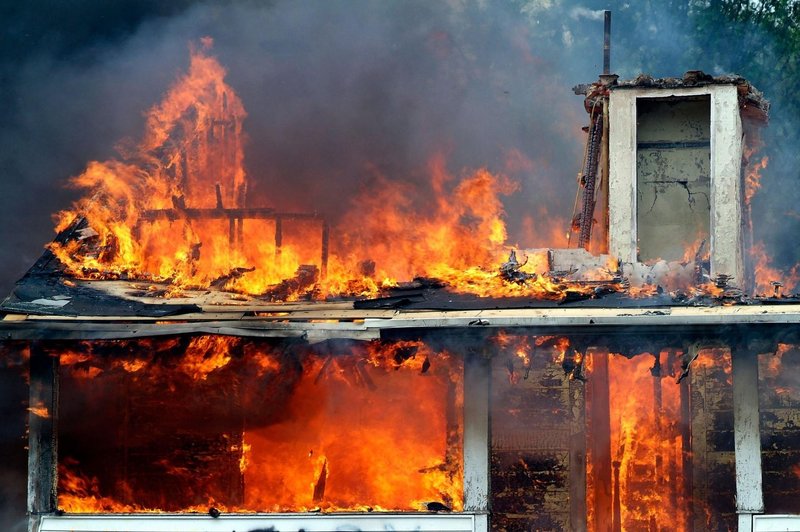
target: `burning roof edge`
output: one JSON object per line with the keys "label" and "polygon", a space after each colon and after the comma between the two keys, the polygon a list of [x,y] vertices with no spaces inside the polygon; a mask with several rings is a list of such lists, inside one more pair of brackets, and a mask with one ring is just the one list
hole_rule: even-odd
{"label": "burning roof edge", "polygon": [[700,70],[689,70],[681,77],[673,77],[655,78],[647,74],[643,73],[630,80],[619,80],[617,74],[602,75],[600,81],[590,84],[580,84],[572,88],[576,95],[588,96],[598,84],[607,86],[609,90],[642,89],[679,89],[701,87],[713,85],[735,85],[738,91],[740,106],[743,110],[749,111],[749,116],[757,120],[767,122],[770,108],[770,103],[759,90],[743,77],[735,74],[713,76]]}

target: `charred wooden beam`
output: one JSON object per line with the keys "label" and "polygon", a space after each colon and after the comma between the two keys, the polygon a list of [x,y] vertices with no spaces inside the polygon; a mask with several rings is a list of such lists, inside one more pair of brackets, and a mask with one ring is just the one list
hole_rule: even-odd
{"label": "charred wooden beam", "polygon": [[691,433],[691,407],[690,380],[682,380],[680,383],[680,411],[681,455],[683,486],[683,499],[685,502],[685,513],[684,530],[692,530],[692,521],[694,513],[694,502],[693,492],[694,488],[693,477],[693,459]]}
{"label": "charred wooden beam", "polygon": [[31,342],[30,369],[28,481],[28,512],[34,520],[43,514],[54,513],[57,509],[57,431],[58,409],[58,377],[59,359],[44,350],[39,342]]}
{"label": "charred wooden beam", "polygon": [[322,228],[321,257],[321,265],[320,269],[321,273],[321,278],[325,280],[327,273],[327,268],[329,253],[329,249],[330,227],[328,222],[324,220]]}
{"label": "charred wooden beam", "polygon": [[143,211],[140,216],[140,220],[147,221],[168,220],[172,221],[181,219],[196,220],[217,220],[236,218],[274,220],[278,217],[288,220],[323,220],[322,216],[312,213],[287,213],[279,212],[272,208],[174,208],[172,209],[155,209]]}
{"label": "charred wooden beam", "polygon": [[327,464],[327,460],[324,460],[322,466],[321,470],[316,481],[314,485],[312,500],[316,503],[321,502],[324,498],[328,474]]}
{"label": "charred wooden beam", "polygon": [[571,418],[570,419],[569,461],[569,488],[570,522],[572,530],[587,530],[586,485],[586,450],[585,387],[584,382],[574,378],[568,383]]}
{"label": "charred wooden beam", "polygon": [[612,532],[621,532],[622,528],[621,511],[621,493],[620,478],[621,460],[615,460],[612,462],[613,472],[613,496],[612,519],[612,523],[611,528]]}
{"label": "charred wooden beam", "polygon": [[612,478],[610,413],[608,351],[599,351],[592,352],[592,372],[589,382],[591,393],[591,404],[590,409],[592,433],[591,450],[594,474],[594,530],[599,532],[610,531],[612,524]]}
{"label": "charred wooden beam", "polygon": [[582,205],[579,221],[580,225],[578,246],[587,250],[591,240],[591,236],[596,198],[595,196],[600,150],[603,138],[603,115],[602,106],[598,109],[590,108],[590,122],[585,159],[581,180],[583,186]]}
{"label": "charred wooden beam", "polygon": [[276,259],[281,253],[282,244],[283,238],[283,233],[282,216],[276,216],[275,221],[275,251]]}
{"label": "charred wooden beam", "polygon": [[221,187],[219,183],[215,183],[216,205],[216,209],[222,209],[224,208],[223,204]]}

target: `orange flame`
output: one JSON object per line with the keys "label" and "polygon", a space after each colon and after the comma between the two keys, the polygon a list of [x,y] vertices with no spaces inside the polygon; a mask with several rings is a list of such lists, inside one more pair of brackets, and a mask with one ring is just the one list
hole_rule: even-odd
{"label": "orange flame", "polygon": [[[504,209],[500,197],[516,191],[519,185],[504,176],[482,169],[456,177],[447,170],[444,155],[435,155],[427,166],[432,194],[424,205],[411,202],[412,186],[378,175],[353,201],[353,208],[331,231],[335,237],[326,264],[322,264],[323,242],[318,219],[286,221],[281,244],[263,236],[278,231],[275,219],[228,220],[189,215],[190,209],[219,210],[245,207],[248,182],[243,165],[243,120],[247,117],[241,101],[225,80],[225,69],[209,53],[210,40],[192,49],[188,72],[177,79],[158,104],[148,111],[143,138],[120,149],[120,159],[89,163],[85,171],[71,182],[90,193],[71,210],[59,213],[59,232],[85,219],[88,226],[78,231],[76,239],[50,244],[50,248],[73,275],[82,278],[129,278],[169,283],[172,288],[151,290],[167,297],[180,295],[180,288],[215,286],[222,289],[292,301],[302,297],[371,296],[401,280],[421,276],[439,278],[454,290],[485,296],[527,295],[542,298],[560,298],[567,287],[543,275],[548,265],[538,256],[520,268],[529,278],[523,282],[508,282],[498,270],[509,254]],[[555,223],[548,228],[537,225],[535,232],[563,242]]]}
{"label": "orange flame", "polygon": [[40,404],[36,404],[28,407],[28,412],[40,418],[46,419],[50,417],[50,412],[46,405]]}
{"label": "orange flame", "polygon": [[[681,493],[682,458],[681,453],[681,435],[677,427],[680,417],[680,390],[668,376],[670,369],[664,365],[660,371],[653,370],[654,357],[640,355],[631,359],[617,355],[609,356],[609,394],[610,398],[612,463],[615,470],[615,489],[619,489],[621,529],[650,529],[650,523],[671,523],[671,529],[680,529],[680,523],[685,522],[685,506],[681,503],[689,494]],[[661,356],[662,364],[666,357]]]}
{"label": "orange flame", "polygon": [[[319,355],[306,346],[288,349],[263,342],[214,335],[199,338],[81,343],[63,353],[62,359],[74,363],[62,365],[62,419],[67,427],[79,423],[99,423],[105,428],[85,434],[78,443],[62,442],[59,473],[59,506],[68,512],[207,511],[211,505],[223,511],[265,511],[422,510],[432,501],[456,510],[463,509],[463,410],[462,367],[460,359],[417,340],[326,348]],[[96,405],[87,420],[82,404]],[[96,368],[94,380],[87,378],[87,368]],[[118,451],[124,453],[124,468],[117,458]]]}

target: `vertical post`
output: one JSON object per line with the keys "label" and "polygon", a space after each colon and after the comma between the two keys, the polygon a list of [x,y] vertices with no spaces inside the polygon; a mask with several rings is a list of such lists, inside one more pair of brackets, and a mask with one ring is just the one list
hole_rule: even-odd
{"label": "vertical post", "polygon": [[490,468],[489,464],[490,434],[489,406],[490,390],[490,360],[479,352],[467,354],[464,363],[464,506],[464,511],[483,513],[475,525],[486,530],[489,507],[489,490]]}
{"label": "vertical post", "polygon": [[[691,408],[690,379],[684,378],[680,383],[680,422],[681,446],[681,462],[683,483],[682,490],[682,499],[684,503],[685,515],[684,530],[692,530],[692,521],[694,513],[693,496],[693,472],[691,430]],[[696,345],[693,350],[696,352]]]}
{"label": "vertical post", "polygon": [[44,350],[38,342],[32,342],[30,361],[28,484],[28,508],[31,529],[35,528],[41,515],[55,512],[57,508],[57,440],[58,398],[58,373],[59,361],[57,356],[52,356]]}
{"label": "vertical post", "polygon": [[597,532],[606,532],[611,530],[612,520],[612,481],[610,411],[608,350],[597,350],[592,353],[592,371],[589,382],[591,389],[591,400],[590,411],[592,432],[590,444],[594,475],[594,523],[593,529]]}
{"label": "vertical post", "polygon": [[583,382],[573,378],[568,384],[570,407],[570,413],[569,475],[570,525],[573,530],[586,530],[587,526],[586,517],[586,451],[585,386]]}
{"label": "vertical post", "polygon": [[608,169],[608,217],[608,252],[622,263],[634,263],[638,259],[636,179],[637,171],[637,95],[640,91],[626,90],[624,91],[611,91],[609,96],[608,113],[609,130],[608,135],[609,164]]}
{"label": "vertical post", "polygon": [[599,173],[599,197],[601,201],[602,222],[600,224],[600,237],[597,242],[598,246],[597,250],[601,253],[608,253],[609,225],[609,216],[608,212],[609,198],[609,130],[608,107],[608,99],[604,97],[602,114],[603,118],[603,127],[601,143],[601,159]]}
{"label": "vertical post", "polygon": [[321,271],[321,279],[325,279],[327,274],[327,269],[329,250],[329,245],[330,227],[328,221],[324,219],[322,227]]}
{"label": "vertical post", "polygon": [[737,88],[733,85],[720,85],[714,87],[711,96],[711,180],[710,184],[711,230],[710,252],[712,277],[722,274],[732,276],[734,286],[744,287],[742,207],[743,199],[741,168],[742,149],[742,127]]}
{"label": "vertical post", "polygon": [[[662,417],[663,403],[663,395],[661,381],[661,353],[654,353],[655,361],[651,373],[653,377],[653,392],[654,416],[656,427],[656,433],[660,435],[663,434],[663,421]],[[660,447],[656,452],[654,458],[654,469],[655,473],[654,477],[660,489],[663,489],[665,480],[663,457]]]}
{"label": "vertical post", "polygon": [[215,185],[216,205],[216,209],[223,209],[224,207],[222,196],[221,186],[220,183],[216,183]]}
{"label": "vertical post", "polygon": [[612,522],[612,532],[621,532],[622,529],[621,524],[621,504],[620,481],[620,476],[621,460],[615,460],[612,462],[613,472],[613,499]]}
{"label": "vertical post", "polygon": [[758,365],[756,353],[740,344],[731,346],[733,389],[734,427],[734,440],[736,483],[736,511],[738,515],[738,530],[748,532],[752,530],[752,515],[764,512],[762,485],[762,472],[760,438],[758,390]]}
{"label": "vertical post", "polygon": [[235,244],[235,234],[236,224],[236,220],[232,214],[229,218],[229,244],[232,249]]}
{"label": "vertical post", "polygon": [[283,231],[282,230],[282,217],[278,215],[275,219],[275,254],[276,258],[280,256],[281,252]]}

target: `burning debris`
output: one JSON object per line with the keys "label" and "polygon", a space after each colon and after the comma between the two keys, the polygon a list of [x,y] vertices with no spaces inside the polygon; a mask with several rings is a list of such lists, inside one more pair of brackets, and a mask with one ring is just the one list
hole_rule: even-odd
{"label": "burning debris", "polygon": [[[349,297],[415,302],[411,288],[429,291],[443,286],[447,298],[520,298],[571,303],[616,294],[633,297],[656,296],[669,292],[671,304],[748,303],[741,279],[721,271],[714,275],[704,237],[697,246],[683,244],[688,255],[682,260],[618,261],[609,254],[581,256],[572,252],[591,247],[603,251],[606,227],[592,238],[596,204],[606,210],[609,183],[608,100],[612,91],[646,87],[654,88],[736,86],[742,108],[764,121],[769,104],[741,78],[710,78],[697,72],[682,79],[653,80],[644,76],[625,83],[610,74],[591,86],[580,87],[590,117],[586,152],[580,176],[583,199],[577,221],[579,250],[544,250],[545,259],[528,260],[539,252],[528,250],[522,263],[507,245],[502,196],[515,192],[518,184],[484,169],[460,178],[449,174],[441,156],[429,163],[434,197],[422,212],[405,197],[404,185],[379,178],[369,192],[354,199],[355,210],[334,225],[317,213],[295,213],[248,205],[248,178],[243,165],[243,123],[247,115],[234,89],[224,82],[225,70],[209,52],[210,41],[192,48],[190,70],[175,81],[162,101],[149,110],[146,131],[138,144],[120,159],[93,163],[73,183],[91,193],[71,210],[60,213],[59,236],[49,247],[58,264],[55,268],[80,280],[112,280],[144,282],[163,287],[134,292],[137,296],[178,297],[206,289],[231,293],[231,300],[254,298],[269,301],[326,300]],[[420,287],[403,283],[408,278],[433,280]]]}

